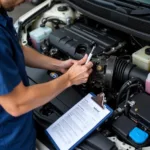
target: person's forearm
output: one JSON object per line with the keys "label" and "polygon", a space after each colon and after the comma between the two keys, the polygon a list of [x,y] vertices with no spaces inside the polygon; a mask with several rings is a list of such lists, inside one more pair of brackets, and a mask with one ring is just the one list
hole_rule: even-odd
{"label": "person's forearm", "polygon": [[87,83],[89,76],[92,72],[92,67],[93,65],[90,61],[89,63],[85,65],[85,64],[87,60],[87,55],[85,55],[85,57],[73,65],[66,73],[54,80],[47,83],[40,84],[27,87],[25,86],[24,85],[22,81],[8,94],[0,96],[0,104],[5,110],[6,111],[13,116],[19,116],[32,110],[47,103],[62,92],[63,91],[69,87],[73,85],[79,85],[85,83]]}
{"label": "person's forearm", "polygon": [[60,71],[61,67],[60,69],[60,64],[62,61],[57,60],[41,54],[39,53],[35,50],[31,48],[26,46],[22,46],[23,51],[25,59],[25,61],[26,65],[30,67],[44,69],[51,70]]}
{"label": "person's forearm", "polygon": [[66,89],[71,86],[71,84],[68,80],[68,76],[65,74],[55,80],[43,84],[35,85],[29,87],[25,87],[21,92],[20,89],[18,94],[18,91],[17,91],[13,93],[15,94],[11,95],[11,101],[8,94],[7,98],[5,97],[6,100],[5,101],[3,104],[4,109],[14,116],[19,116],[34,109],[47,103],[50,101],[59,94]]}

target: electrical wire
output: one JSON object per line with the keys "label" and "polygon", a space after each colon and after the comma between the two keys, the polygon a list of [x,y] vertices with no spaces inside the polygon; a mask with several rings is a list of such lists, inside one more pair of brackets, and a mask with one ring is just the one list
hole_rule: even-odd
{"label": "electrical wire", "polygon": [[132,39],[142,48],[143,48],[142,44],[137,41],[136,38],[131,35]]}
{"label": "electrical wire", "polygon": [[125,105],[126,107],[130,96],[130,88],[127,92],[126,101],[125,100]]}
{"label": "electrical wire", "polygon": [[123,93],[124,93],[128,90],[132,88],[137,86],[141,88],[142,87],[142,83],[141,83],[140,79],[135,78],[131,78],[131,79],[125,82],[121,88],[118,95],[116,102],[116,107],[117,107],[121,99]]}
{"label": "electrical wire", "polygon": [[119,56],[119,60],[120,59],[124,58],[122,59],[130,58],[126,60],[129,60],[129,62],[132,62],[132,58],[131,55],[125,55],[123,56]]}
{"label": "electrical wire", "polygon": [[29,80],[31,80],[33,83],[38,84],[36,81],[31,78],[32,77],[27,76]]}

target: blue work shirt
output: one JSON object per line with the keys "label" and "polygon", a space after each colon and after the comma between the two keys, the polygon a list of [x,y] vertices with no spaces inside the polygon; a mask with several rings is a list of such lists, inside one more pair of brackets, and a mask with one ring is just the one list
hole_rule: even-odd
{"label": "blue work shirt", "polygon": [[[27,75],[25,69],[25,65],[24,56],[15,31],[13,27],[13,23],[12,19],[8,16],[6,12],[1,12],[0,15],[0,96],[2,96],[8,94],[13,91],[14,88],[22,81],[25,86],[29,86],[29,83]],[[34,127],[33,123],[32,112],[27,113],[19,117],[14,117],[12,116],[8,113],[0,106],[0,150],[35,150],[35,144],[36,136]]]}

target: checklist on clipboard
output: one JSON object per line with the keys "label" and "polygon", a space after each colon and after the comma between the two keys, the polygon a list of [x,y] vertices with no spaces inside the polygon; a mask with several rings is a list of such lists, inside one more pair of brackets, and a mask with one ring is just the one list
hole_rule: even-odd
{"label": "checklist on clipboard", "polygon": [[86,96],[79,102],[74,106],[47,129],[46,128],[46,133],[49,138],[54,145],[57,150],[72,150],[76,147],[88,136],[98,127],[107,119],[112,115],[113,111],[109,106],[105,105],[104,109],[101,108],[92,98],[94,95],[91,93],[90,93]]}

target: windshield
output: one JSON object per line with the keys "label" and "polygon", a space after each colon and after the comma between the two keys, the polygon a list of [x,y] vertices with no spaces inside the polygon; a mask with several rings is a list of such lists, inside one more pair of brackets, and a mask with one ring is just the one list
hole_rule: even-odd
{"label": "windshield", "polygon": [[150,4],[150,0],[135,0],[137,1],[145,3]]}

